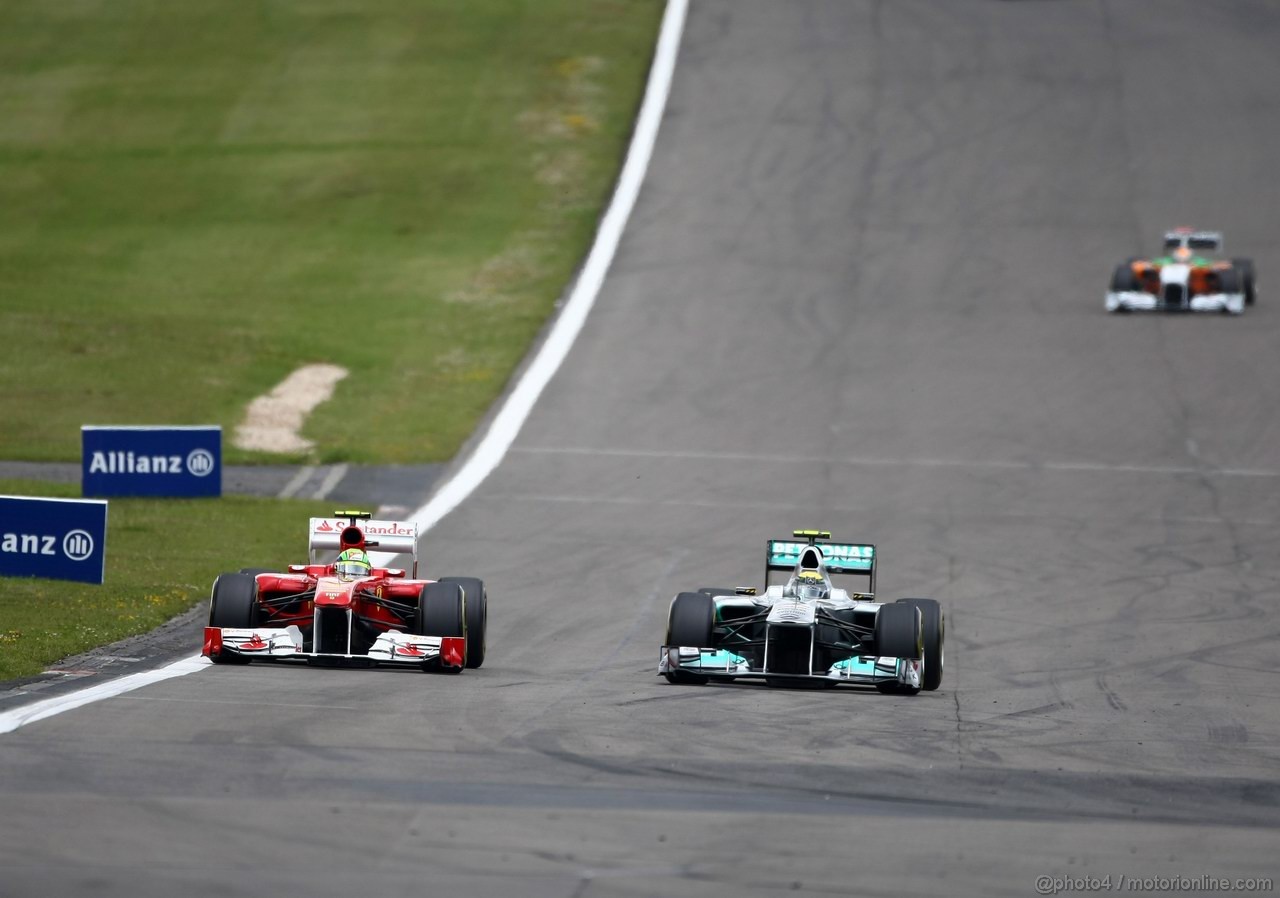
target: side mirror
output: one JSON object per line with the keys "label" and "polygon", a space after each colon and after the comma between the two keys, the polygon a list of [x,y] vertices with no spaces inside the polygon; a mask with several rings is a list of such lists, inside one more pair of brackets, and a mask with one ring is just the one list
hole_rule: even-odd
{"label": "side mirror", "polygon": [[296,564],[291,564],[287,566],[290,573],[305,573],[306,569],[306,565]]}
{"label": "side mirror", "polygon": [[405,575],[405,571],[402,569],[387,569],[387,576],[391,578],[403,578]]}

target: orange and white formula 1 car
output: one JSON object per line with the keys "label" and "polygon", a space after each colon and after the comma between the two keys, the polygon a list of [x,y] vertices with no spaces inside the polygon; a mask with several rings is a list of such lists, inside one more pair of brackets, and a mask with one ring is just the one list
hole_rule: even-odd
{"label": "orange and white formula 1 car", "polygon": [[1243,313],[1244,308],[1255,303],[1255,276],[1252,260],[1240,258],[1227,260],[1211,258],[1203,254],[1220,252],[1222,245],[1221,233],[1179,228],[1165,234],[1164,243],[1165,255],[1152,259],[1132,258],[1115,269],[1105,303],[1107,311],[1112,313],[1138,311]]}

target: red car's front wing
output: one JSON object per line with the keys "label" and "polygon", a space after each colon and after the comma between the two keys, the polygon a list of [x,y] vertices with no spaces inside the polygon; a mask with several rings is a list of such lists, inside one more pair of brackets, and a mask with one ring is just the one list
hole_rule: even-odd
{"label": "red car's front wing", "polygon": [[229,655],[237,656],[237,660],[304,660],[323,659],[334,663],[346,661],[356,664],[383,664],[447,670],[461,670],[465,664],[466,646],[464,637],[440,637],[409,634],[394,630],[388,630],[380,634],[367,654],[336,654],[305,651],[302,633],[295,625],[284,628],[259,628],[249,629],[205,627],[202,655],[218,663]]}

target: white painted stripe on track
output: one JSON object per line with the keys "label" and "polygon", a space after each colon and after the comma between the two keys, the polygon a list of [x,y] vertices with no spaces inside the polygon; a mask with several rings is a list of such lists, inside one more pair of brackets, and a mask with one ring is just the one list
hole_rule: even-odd
{"label": "white painted stripe on track", "polygon": [[[812,504],[800,502],[774,502],[759,500],[704,500],[677,498],[673,499],[592,494],[558,494],[503,492],[484,496],[482,501],[508,505],[514,502],[673,508],[678,509],[704,509],[726,512],[766,511],[796,513],[812,512]],[[1236,526],[1276,528],[1280,521],[1268,518],[1230,518],[1207,515],[1142,515],[1135,517],[1112,515],[1102,517],[1095,514],[1088,519],[1095,523],[1114,523],[1167,525],[1176,524],[1221,526],[1226,523]],[[1022,520],[1077,519],[1077,515],[1057,510],[1034,512],[980,509],[976,511],[947,510],[957,520]],[[856,514],[867,510],[864,505],[824,505],[827,512]],[[906,515],[927,514],[936,518],[936,511],[922,512],[916,509]]]}
{"label": "white painted stripe on track", "polygon": [[989,470],[1053,471],[1099,473],[1136,473],[1140,474],[1272,478],[1280,477],[1279,470],[1228,467],[1157,465],[1091,462],[948,459],[817,456],[782,454],[664,450],[643,450],[577,447],[520,447],[512,451],[529,454],[590,456],[691,460],[722,462],[735,461],[753,463],[810,464],[885,467],[961,468]]}
{"label": "white painted stripe on track", "polygon": [[278,498],[291,498],[300,490],[305,483],[315,473],[315,466],[302,466],[294,476],[278,494]]}
{"label": "white painted stripe on track", "polygon": [[104,699],[120,695],[148,685],[195,672],[211,665],[207,659],[197,655],[182,659],[164,667],[118,678],[86,689],[26,705],[0,714],[0,734],[11,732],[25,725]]}
{"label": "white painted stripe on track", "polygon": [[[609,207],[601,221],[593,246],[574,286],[549,335],[466,462],[434,494],[428,502],[407,518],[417,523],[422,535],[473,493],[504,458],[543,390],[565,359],[599,294],[644,180],[670,90],[689,0],[668,0],[644,97],[625,162]],[[375,565],[385,565],[396,556],[371,552]]]}
{"label": "white painted stripe on track", "polygon": [[340,464],[332,467],[317,490],[311,497],[316,500],[320,500],[326,498],[329,494],[347,474],[349,467],[345,464]]}
{"label": "white painted stripe on track", "polygon": [[[124,700],[131,701],[185,704],[240,705],[244,702],[240,699],[175,698],[177,697],[138,696],[130,695]],[[362,706],[340,706],[329,704],[292,703],[255,701],[253,707],[260,708],[322,709],[357,712],[368,710]]]}
{"label": "white painted stripe on track", "polygon": [[[552,330],[465,463],[408,519],[417,522],[423,534],[468,497],[501,462],[546,385],[564,361],[600,291],[643,183],[668,97],[689,0],[668,0],[641,108],[618,183],[586,261]],[[211,665],[198,654],[157,670],[124,677],[80,691],[0,713],[0,733],[11,732],[23,725],[166,679],[192,673]],[[396,556],[371,552],[376,563],[383,566]]]}

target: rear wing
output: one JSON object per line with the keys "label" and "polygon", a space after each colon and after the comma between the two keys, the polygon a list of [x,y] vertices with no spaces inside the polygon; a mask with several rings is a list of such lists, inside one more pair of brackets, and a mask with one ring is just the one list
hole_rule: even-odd
{"label": "rear wing", "polygon": [[338,552],[348,548],[374,549],[391,554],[407,554],[413,558],[412,577],[416,579],[418,563],[417,551],[418,527],[416,522],[372,520],[367,513],[339,512],[333,518],[310,518],[308,548],[310,564],[318,564],[320,553]]}
{"label": "rear wing", "polygon": [[1180,229],[1167,232],[1164,236],[1164,244],[1166,249],[1173,249],[1184,245],[1191,250],[1216,252],[1221,250],[1223,242],[1222,233],[1217,231],[1202,231],[1186,229]]}
{"label": "rear wing", "polygon": [[804,540],[793,539],[789,540],[771,539],[767,541],[766,586],[769,581],[769,574],[776,571],[792,572],[799,563],[806,549],[812,546],[821,553],[823,565],[829,574],[858,575],[869,577],[869,594],[874,595],[876,582],[876,550],[873,544],[840,543],[809,537]]}

